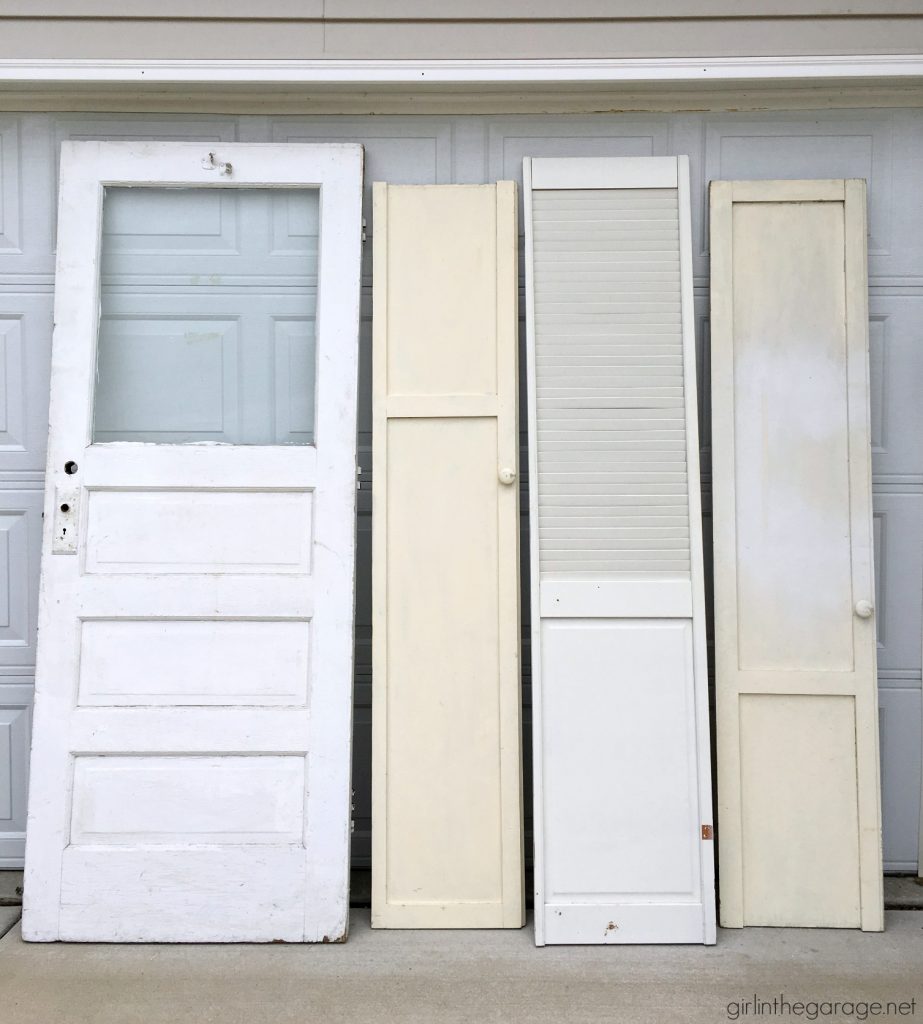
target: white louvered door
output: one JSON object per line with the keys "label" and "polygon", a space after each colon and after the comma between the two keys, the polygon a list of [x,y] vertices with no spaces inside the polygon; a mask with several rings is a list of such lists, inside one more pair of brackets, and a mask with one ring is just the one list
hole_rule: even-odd
{"label": "white louvered door", "polygon": [[526,204],[534,733],[536,942],[543,943],[715,942],[715,924],[703,576],[697,440],[688,164],[683,158],[524,160]]}

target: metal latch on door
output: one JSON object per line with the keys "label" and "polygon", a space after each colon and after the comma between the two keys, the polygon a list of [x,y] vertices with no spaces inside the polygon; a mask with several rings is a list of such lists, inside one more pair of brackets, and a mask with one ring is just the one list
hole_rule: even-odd
{"label": "metal latch on door", "polygon": [[[79,488],[66,488],[56,487],[53,526],[52,554],[72,554],[77,552],[77,529],[78,525],[77,514]],[[75,475],[79,467],[72,459],[64,463],[64,472],[69,476]]]}
{"label": "metal latch on door", "polygon": [[54,528],[52,552],[56,554],[72,554],[77,552],[77,503],[80,489],[62,488],[55,488]]}

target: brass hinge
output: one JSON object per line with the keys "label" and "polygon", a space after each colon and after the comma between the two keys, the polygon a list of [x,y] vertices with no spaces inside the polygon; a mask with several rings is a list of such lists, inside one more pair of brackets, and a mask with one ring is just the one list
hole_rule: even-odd
{"label": "brass hinge", "polygon": [[701,830],[702,840],[713,840],[713,825],[702,825]]}

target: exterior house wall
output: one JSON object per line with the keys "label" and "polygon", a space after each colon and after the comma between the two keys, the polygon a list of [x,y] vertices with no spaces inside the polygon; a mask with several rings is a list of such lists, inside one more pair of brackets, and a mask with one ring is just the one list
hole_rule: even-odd
{"label": "exterior house wall", "polygon": [[194,7],[178,0],[156,3],[148,0],[8,0],[0,17],[0,59],[45,58],[90,59],[340,59],[579,58],[902,54],[923,52],[923,10],[915,0],[868,0],[850,5],[842,0],[774,0],[770,4],[759,0],[623,0],[618,5],[599,0],[577,0],[564,8],[547,0],[511,0],[499,5],[480,0],[428,3],[423,0],[405,0],[400,5],[374,0],[268,0],[258,7],[242,0],[201,0]]}

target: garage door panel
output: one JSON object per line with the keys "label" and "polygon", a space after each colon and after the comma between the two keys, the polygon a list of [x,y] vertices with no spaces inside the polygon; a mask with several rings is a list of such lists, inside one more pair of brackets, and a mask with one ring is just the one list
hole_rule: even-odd
{"label": "garage door panel", "polygon": [[923,494],[880,492],[873,495],[876,586],[876,613],[879,669],[884,671],[913,672],[919,677],[921,666],[921,633],[923,629],[923,599],[920,582],[923,577]]}
{"label": "garage door panel", "polygon": [[42,525],[42,492],[0,485],[0,665],[30,667],[35,665],[38,594],[38,572],[40,561]]}
{"label": "garage door panel", "polygon": [[913,796],[919,791],[921,779],[921,760],[923,756],[920,724],[923,714],[918,678],[913,688],[884,685],[879,688],[879,715],[882,768],[882,820],[885,871],[917,872],[920,827],[920,809],[914,807]]}
{"label": "garage door panel", "polygon": [[265,286],[276,290],[290,279],[317,278],[318,205],[316,198],[304,193],[270,192],[257,189],[226,190],[204,198],[185,190],[150,189],[141,200],[120,186],[107,188],[106,222],[107,248],[100,268],[104,279],[113,274],[132,275],[156,273],[169,282],[185,279],[193,286],[201,282],[202,258],[208,258],[212,284],[225,288],[238,284],[237,275],[242,275],[245,286],[255,276],[263,276]]}
{"label": "garage door panel", "polygon": [[21,867],[26,825],[26,795],[28,783],[32,709],[33,681],[30,677],[8,676],[0,677],[0,869]]}
{"label": "garage door panel", "polygon": [[388,116],[371,119],[363,118],[271,118],[269,122],[270,140],[280,142],[362,141],[366,155],[363,212],[369,228],[368,237],[374,228],[371,217],[372,183],[382,180],[392,184],[421,184],[448,183],[453,181],[454,148],[452,118],[440,118]]}
{"label": "garage door panel", "polygon": [[894,144],[895,129],[891,115],[876,112],[873,117],[867,114],[832,114],[820,120],[812,113],[776,114],[760,118],[743,118],[719,115],[708,118],[706,130],[705,180],[841,179],[862,178],[869,182],[869,270],[871,274],[902,274],[918,267],[921,251],[920,238],[900,229],[903,212],[897,208],[894,190],[895,178],[910,183],[913,156]]}
{"label": "garage door panel", "polygon": [[667,153],[668,122],[666,118],[623,117],[608,119],[569,116],[565,117],[532,117],[491,119],[488,134],[488,169],[490,175],[522,181],[522,162],[525,157],[596,157],[655,156]]}
{"label": "garage door panel", "polygon": [[923,296],[876,295],[873,290],[870,300],[870,360],[871,376],[872,464],[876,488],[901,483],[923,484],[923,404],[918,400],[923,371],[923,343],[919,327],[923,313]]}
{"label": "garage door panel", "polygon": [[47,436],[52,318],[52,296],[25,289],[21,283],[13,288],[0,288],[0,427],[0,468],[5,473],[16,472],[42,473],[44,466]]}
{"label": "garage door panel", "polygon": [[0,254],[19,254],[22,248],[21,225],[21,204],[23,200],[21,193],[20,168],[20,139],[21,123],[17,117],[1,117],[0,122]]}

